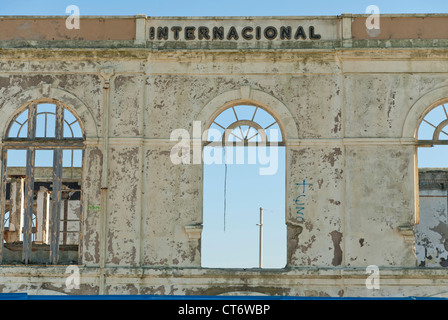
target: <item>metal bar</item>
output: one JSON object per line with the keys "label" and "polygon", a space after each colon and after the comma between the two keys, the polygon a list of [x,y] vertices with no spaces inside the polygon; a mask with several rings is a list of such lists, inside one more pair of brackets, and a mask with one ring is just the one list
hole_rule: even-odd
{"label": "metal bar", "polygon": [[251,121],[254,121],[255,116],[258,109],[258,107],[256,107],[252,118]]}
{"label": "metal bar", "polygon": [[230,134],[234,136],[241,141],[245,141],[243,139],[237,136],[232,132],[234,131],[230,132]]}
{"label": "metal bar", "polygon": [[276,121],[274,122],[265,128],[263,129],[265,130],[269,128],[278,122]]}
{"label": "metal bar", "polygon": [[[68,124],[68,122],[64,120],[65,124],[66,122],[68,127],[70,130],[72,138],[73,136],[74,138],[74,133],[71,127],[71,124]],[[79,120],[76,120],[71,123],[74,123],[78,121]]]}
{"label": "metal bar", "polygon": [[61,140],[64,138],[63,135],[63,126],[64,118],[63,114],[64,108],[60,103],[57,103],[56,106],[56,110],[55,129],[55,139]]}
{"label": "metal bar", "polygon": [[[54,150],[53,167],[53,185],[52,196],[53,200],[50,221],[50,264],[57,264],[58,260],[59,242],[60,216],[60,212],[62,201],[62,149],[58,148]],[[59,102],[56,106],[56,112],[55,135],[56,139],[63,139],[63,106]]]}
{"label": "metal bar", "polygon": [[263,254],[263,209],[264,208],[260,207],[260,223],[258,224],[259,228],[259,268],[262,268]]}
{"label": "metal bar", "polygon": [[448,120],[448,114],[446,109],[443,103],[442,105],[443,109]]}
{"label": "metal bar", "polygon": [[29,106],[28,117],[28,137],[27,139],[31,140],[35,139],[36,134],[35,136],[36,118],[36,110],[37,106],[36,104],[32,104]]}
{"label": "metal bar", "polygon": [[42,227],[42,231],[41,229],[42,235],[42,243],[47,243],[47,234],[48,230],[47,227],[48,209],[49,211],[48,204],[48,196],[49,198],[48,190],[46,190],[43,195],[43,201],[42,205],[43,205],[42,219],[41,223]]}
{"label": "metal bar", "polygon": [[448,195],[441,196],[433,195],[419,195],[420,198],[447,198],[448,196]]}
{"label": "metal bar", "polygon": [[50,230],[50,211],[51,195],[51,191],[48,191],[46,195],[46,199],[45,207],[46,205],[45,212],[45,243],[48,244],[50,243],[50,236],[49,238]]}
{"label": "metal bar", "polygon": [[443,129],[447,126],[448,126],[448,119],[446,119],[440,123],[439,124],[436,128],[433,134],[433,140],[435,141],[439,141],[439,139],[440,133],[444,133],[444,134],[448,135]]}
{"label": "metal bar", "polygon": [[73,149],[69,151],[71,151],[71,165],[70,176],[73,180],[73,165],[74,155],[74,151]]}
{"label": "metal bar", "polygon": [[220,127],[225,130],[226,128],[225,129],[222,125],[218,124],[215,120],[213,123],[214,123]]}
{"label": "metal bar", "polygon": [[258,132],[260,131],[256,130],[257,132],[249,138],[246,140],[250,140],[255,137],[260,133]]}
{"label": "metal bar", "polygon": [[68,219],[67,221],[68,215],[68,199],[64,200],[64,219],[62,220],[63,222],[63,232],[62,230],[63,236],[63,243],[64,245],[67,244],[67,235]]}
{"label": "metal bar", "polygon": [[241,127],[240,125],[239,127],[242,139],[243,140],[245,140],[245,137]]}
{"label": "metal bar", "polygon": [[45,198],[46,188],[41,187],[38,191],[37,193],[37,197],[36,218],[36,237],[37,241],[43,242],[43,227],[42,229],[44,217]]}
{"label": "metal bar", "polygon": [[234,113],[236,119],[238,122],[238,118],[234,107],[232,107],[232,109]]}
{"label": "metal bar", "polygon": [[32,147],[42,149],[51,149],[57,147],[63,147],[67,149],[71,149],[82,148],[85,144],[83,140],[78,138],[76,139],[64,139],[64,141],[57,141],[54,139],[43,139],[39,138],[38,140],[31,141],[27,139],[19,138],[17,139],[9,139],[3,142],[3,146],[10,148],[21,148],[23,149],[27,147]]}
{"label": "metal bar", "polygon": [[[21,131],[23,127],[27,122],[26,120],[23,124],[22,123],[19,129],[17,134],[17,138],[19,136]],[[9,135],[9,131],[8,129],[8,133]]]}
{"label": "metal bar", "polygon": [[416,142],[416,146],[421,147],[431,147],[435,145],[448,145],[448,140],[438,140],[436,141],[432,140],[420,140]]}
{"label": "metal bar", "polygon": [[55,149],[54,152],[53,175],[52,205],[52,207],[49,221],[50,231],[49,229],[50,241],[50,264],[57,264],[58,259],[59,241],[60,217],[60,213],[62,197],[62,149]]}
{"label": "metal bar", "polygon": [[250,140],[248,138],[248,135],[251,129],[251,127],[249,126],[246,132],[246,136],[245,134],[244,139],[246,141]]}
{"label": "metal bar", "polygon": [[427,120],[424,119],[422,120],[431,126],[435,128],[438,128],[436,126],[427,121]]}
{"label": "metal bar", "polygon": [[[25,187],[24,208],[23,226],[23,248],[22,257],[23,263],[28,264],[30,261],[32,242],[31,235],[32,237],[32,221],[33,207],[34,185],[34,171],[35,153],[35,149],[28,146],[27,150]],[[28,139],[34,139],[36,131],[35,129],[36,125],[36,114],[37,104],[31,104],[28,109]]]}
{"label": "metal bar", "polygon": [[27,150],[27,164],[26,168],[25,189],[24,206],[23,229],[23,250],[22,259],[24,264],[28,264],[30,261],[31,250],[32,244],[32,222],[33,208],[34,186],[34,171],[35,151],[32,147]]}

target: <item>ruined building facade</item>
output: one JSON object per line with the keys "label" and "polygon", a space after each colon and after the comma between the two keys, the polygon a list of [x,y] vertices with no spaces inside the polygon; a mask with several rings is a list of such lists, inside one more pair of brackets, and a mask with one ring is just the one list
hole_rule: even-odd
{"label": "ruined building facade", "polygon": [[[446,171],[422,170],[419,192],[418,149],[444,144],[448,115],[433,125],[433,136],[422,138],[417,134],[425,116],[448,101],[448,15],[382,15],[379,30],[369,28],[366,15],[346,15],[330,17],[160,18],[139,15],[119,17],[81,17],[79,29],[67,24],[66,17],[0,17],[0,113],[2,189],[0,292],[27,292],[33,294],[169,294],[194,295],[245,294],[327,296],[441,296],[447,283]],[[285,182],[286,264],[280,269],[242,269],[208,268],[201,266],[201,234],[203,226],[203,163],[173,163],[172,156],[178,141],[169,138],[175,129],[185,129],[192,139],[184,148],[189,152],[206,144],[203,133],[221,112],[240,105],[253,105],[273,117],[281,132],[280,144],[285,147]],[[368,286],[370,265],[379,269],[379,287]],[[259,128],[252,119],[237,123]],[[68,278],[78,276],[76,285],[68,285]]]}

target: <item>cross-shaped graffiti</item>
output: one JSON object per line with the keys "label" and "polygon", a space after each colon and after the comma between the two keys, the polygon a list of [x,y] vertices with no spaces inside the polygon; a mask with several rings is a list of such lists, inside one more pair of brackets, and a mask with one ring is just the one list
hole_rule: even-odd
{"label": "cross-shaped graffiti", "polygon": [[297,196],[295,200],[296,210],[296,219],[299,223],[303,223],[305,219],[304,218],[305,203],[300,201],[306,196],[306,186],[310,186],[313,184],[309,183],[306,183],[306,180],[304,180],[300,183],[296,183],[296,185],[304,187],[302,189],[302,190],[301,194]]}
{"label": "cross-shaped graffiti", "polygon": [[313,185],[309,183],[306,183],[306,180],[304,180],[300,183],[296,183],[296,185],[303,186],[303,190],[302,192],[304,195],[305,191],[305,187],[308,185]]}

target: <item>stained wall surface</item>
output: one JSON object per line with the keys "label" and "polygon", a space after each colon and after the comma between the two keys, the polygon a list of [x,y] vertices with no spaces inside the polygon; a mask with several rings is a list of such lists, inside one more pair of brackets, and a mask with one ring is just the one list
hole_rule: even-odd
{"label": "stained wall surface", "polygon": [[[0,292],[13,292],[85,294],[224,294],[233,292],[275,295],[338,296],[381,296],[438,295],[445,282],[445,269],[420,267],[422,258],[416,256],[413,230],[419,215],[415,132],[424,113],[448,96],[448,36],[445,32],[433,33],[419,26],[422,19],[434,25],[447,25],[448,17],[441,15],[387,17],[380,36],[372,38],[365,32],[365,16],[342,15],[337,17],[197,18],[114,17],[84,17],[79,30],[65,30],[62,17],[0,17],[0,131],[4,136],[9,119],[27,102],[44,98],[60,100],[81,118],[86,138],[83,173],[83,209],[81,259],[78,266],[81,279],[79,288],[67,289],[67,266],[0,265]],[[213,269],[201,267],[201,238],[203,191],[202,164],[175,165],[169,156],[176,142],[169,139],[175,129],[186,129],[193,138],[192,147],[202,142],[196,138],[192,123],[199,121],[204,131],[215,114],[225,107],[244,103],[258,105],[275,115],[284,133],[286,150],[286,187],[287,263],[284,269]],[[366,268],[373,265],[380,269],[381,285],[380,289],[368,289]],[[297,198],[306,191],[301,216],[298,220]],[[213,35],[214,27],[224,27],[223,39]],[[291,35],[281,32],[283,26],[291,26]],[[303,191],[297,186],[304,181],[310,184]]]}
{"label": "stained wall surface", "polygon": [[431,268],[446,267],[447,255],[447,237],[446,233],[447,227],[447,192],[446,188],[447,184],[447,174],[446,170],[438,169],[428,169],[421,169],[419,174],[420,210],[420,222],[415,228],[415,242],[417,262],[420,267],[427,267]]}

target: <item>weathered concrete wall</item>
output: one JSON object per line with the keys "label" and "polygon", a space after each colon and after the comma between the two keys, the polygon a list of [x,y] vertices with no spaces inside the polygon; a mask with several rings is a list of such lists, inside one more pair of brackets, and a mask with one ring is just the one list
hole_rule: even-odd
{"label": "weathered concrete wall", "polygon": [[[38,293],[47,290],[73,294],[220,294],[243,291],[279,295],[347,296],[394,295],[431,295],[439,293],[443,278],[440,270],[416,268],[423,259],[415,255],[413,241],[402,232],[402,227],[413,227],[416,211],[415,131],[420,115],[409,115],[415,105],[431,96],[428,106],[444,96],[433,96],[435,88],[447,93],[448,55],[445,48],[428,42],[403,43],[398,40],[389,43],[347,35],[342,20],[313,18],[310,22],[322,27],[322,42],[305,41],[301,44],[259,41],[251,50],[248,42],[201,43],[193,41],[187,44],[146,41],[147,33],[135,24],[135,37],[123,38],[126,42],[100,40],[74,43],[57,41],[15,42],[9,38],[2,38],[0,56],[0,132],[5,133],[8,120],[24,103],[41,98],[57,99],[67,104],[82,120],[86,136],[86,145],[83,176],[83,233],[80,289],[66,290],[66,267],[0,266],[1,292],[29,291]],[[286,181],[287,267],[279,270],[222,270],[201,268],[201,240],[187,232],[189,226],[198,231],[202,223],[203,181],[201,164],[175,165],[169,159],[174,142],[170,140],[171,131],[184,128],[193,135],[193,121],[200,121],[203,128],[223,107],[239,103],[251,103],[264,106],[275,115],[284,131],[286,148]],[[381,269],[381,290],[366,289],[366,268],[374,264]],[[177,23],[174,19],[163,20],[150,23]],[[351,26],[359,29],[358,20],[350,20]],[[196,21],[188,20],[181,23],[183,27]],[[304,220],[300,222],[297,205]],[[283,19],[272,24],[284,24]]]}
{"label": "weathered concrete wall", "polygon": [[[347,174],[346,179],[347,187],[346,212],[346,219],[349,247],[347,247],[347,261],[351,266],[369,265],[414,267],[415,263],[412,242],[405,242],[399,233],[399,226],[412,225],[414,218],[414,164],[412,160],[415,151],[413,147],[399,146],[384,146],[380,147],[353,147],[347,150],[346,164],[350,162],[351,166],[346,166]],[[366,197],[366,195],[376,194],[377,198]]]}
{"label": "weathered concrete wall", "polygon": [[420,205],[420,222],[415,228],[415,248],[419,267],[429,267],[433,268],[442,267],[447,267],[447,250],[448,246],[447,237],[447,190],[448,174],[446,170],[436,169],[420,169],[419,191],[420,197],[419,201]]}
{"label": "weathered concrete wall", "polygon": [[[391,15],[385,16],[381,15],[380,28],[381,29],[378,35],[372,37],[375,39],[444,39],[448,38],[448,32],[445,26],[445,19],[444,15],[432,14],[422,14],[418,15],[406,16],[400,15]],[[365,15],[353,15],[352,33],[354,39],[365,39],[371,37],[368,33],[365,26],[366,24]]]}
{"label": "weathered concrete wall", "polygon": [[263,295],[317,296],[324,297],[390,297],[419,296],[446,297],[446,270],[434,269],[429,272],[425,269],[380,269],[380,289],[366,289],[366,280],[368,276],[364,269],[303,269],[281,270],[218,270],[186,268],[179,269],[167,268],[108,268],[104,270],[96,268],[79,268],[80,282],[79,288],[69,288],[66,283],[70,275],[65,266],[32,267],[4,266],[1,269],[2,282],[0,288],[2,292],[27,292],[31,294],[43,295],[68,294],[72,295],[87,294],[144,294],[167,295],[230,295],[234,294]]}
{"label": "weathered concrete wall", "polygon": [[[66,18],[58,16],[21,17],[19,20],[15,17],[2,16],[0,20],[2,28],[1,40],[36,40],[40,41],[51,40],[120,40],[135,39],[136,20],[134,16],[127,17],[91,17],[82,19],[83,28],[72,28],[70,29],[66,27]],[[73,25],[73,21],[68,21],[69,25]]]}

